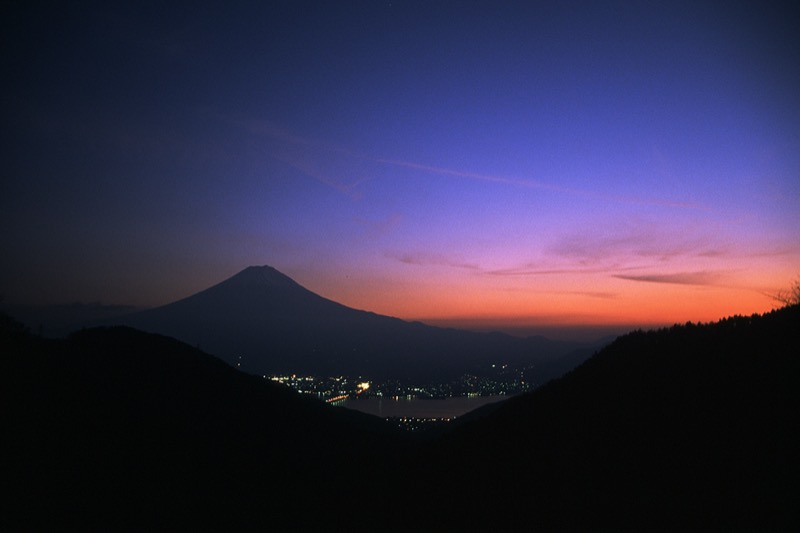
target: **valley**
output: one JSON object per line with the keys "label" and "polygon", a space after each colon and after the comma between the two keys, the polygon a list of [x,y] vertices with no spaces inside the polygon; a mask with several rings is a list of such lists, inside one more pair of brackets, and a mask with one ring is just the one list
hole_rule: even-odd
{"label": "valley", "polygon": [[[379,523],[393,517],[387,529],[430,528],[677,529],[708,523],[725,530],[788,530],[800,524],[794,504],[798,480],[796,412],[800,374],[800,307],[793,305],[762,315],[729,317],[710,324],[688,324],[624,335],[560,378],[423,432],[348,409],[338,408],[279,383],[239,371],[222,361],[176,339],[119,326],[81,330],[62,340],[37,337],[7,316],[0,321],[5,438],[4,480],[13,490],[2,525],[13,530],[74,524],[86,529],[105,529],[125,522],[128,528],[329,527],[331,517],[349,509],[362,520]],[[359,509],[353,509],[350,494],[330,487],[363,487],[366,479],[371,489],[359,492]],[[491,491],[463,491],[463,487],[491,487]],[[413,419],[403,422],[424,429]],[[410,510],[398,517],[397,507]]]}

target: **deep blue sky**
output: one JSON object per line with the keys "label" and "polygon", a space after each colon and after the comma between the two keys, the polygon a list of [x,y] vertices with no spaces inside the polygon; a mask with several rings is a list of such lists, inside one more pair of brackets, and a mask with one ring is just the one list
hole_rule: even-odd
{"label": "deep blue sky", "polygon": [[29,5],[2,8],[2,185],[0,189],[0,290],[8,302],[37,304],[88,301],[149,306],[166,303],[216,283],[251,264],[271,264],[314,291],[352,306],[403,317],[532,323],[670,322],[769,309],[768,294],[789,284],[800,268],[800,58],[796,15],[783,4],[711,2],[277,2],[204,5]]}

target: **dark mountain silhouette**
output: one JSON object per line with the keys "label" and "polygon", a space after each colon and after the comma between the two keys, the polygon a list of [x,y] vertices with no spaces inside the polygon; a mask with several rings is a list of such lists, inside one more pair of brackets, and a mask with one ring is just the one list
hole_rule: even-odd
{"label": "dark mountain silhouette", "polygon": [[104,320],[129,315],[140,310],[133,306],[117,305],[106,305],[99,303],[72,303],[68,304],[35,306],[25,305],[4,305],[0,301],[0,312],[4,312],[24,324],[38,335],[53,338],[62,338],[88,324],[97,324]]}
{"label": "dark mountain silhouette", "polygon": [[512,399],[434,439],[409,440],[372,417],[330,407],[259,378],[242,373],[180,341],[124,328],[84,330],[63,341],[33,337],[12,320],[0,319],[4,445],[2,471],[5,486],[11,488],[2,522],[5,530],[38,529],[47,524],[85,529],[286,529],[349,529],[364,522],[386,530],[706,530],[789,531],[800,526],[796,503],[800,488],[800,429],[797,415],[800,404],[800,306],[790,306],[761,316],[733,317],[711,324],[689,324],[623,336],[571,372],[533,392]]}
{"label": "dark mountain silhouette", "polygon": [[800,525],[800,512],[795,504],[800,493],[800,417],[800,305],[762,315],[739,316],[704,325],[688,324],[655,331],[636,331],[621,337],[565,376],[533,392],[499,404],[491,415],[461,426],[439,442],[421,466],[449,487],[492,486],[492,491],[457,493],[431,485],[419,501],[434,501],[436,506],[454,505],[487,511],[456,518],[468,527],[501,528],[523,518],[545,529],[708,530],[790,530]]}
{"label": "dark mountain silhouette", "polygon": [[214,354],[250,373],[263,374],[288,372],[322,375],[350,374],[367,376],[374,379],[401,378],[432,380],[452,379],[467,371],[474,372],[493,363],[538,364],[536,377],[532,371],[529,379],[542,382],[567,370],[590,355],[593,349],[577,343],[556,342],[539,337],[523,339],[497,333],[491,334],[432,327],[350,308],[322,297],[306,289],[271,267],[248,267],[236,275],[206,290],[174,303],[114,320],[118,323],[171,336]]}
{"label": "dark mountain silhouette", "polygon": [[0,352],[2,356],[3,434],[2,476],[7,490],[0,526],[9,531],[40,529],[45,526],[79,530],[140,529],[148,524],[203,525],[205,529],[219,519],[218,527],[236,527],[238,518],[263,513],[264,524],[316,524],[317,515],[302,518],[307,507],[321,513],[339,500],[336,487],[353,485],[364,469],[381,476],[378,454],[398,455],[406,444],[406,438],[385,421],[299,395],[288,387],[237,371],[220,360],[176,340],[123,327],[83,330],[62,341],[32,337],[17,323],[0,314]]}

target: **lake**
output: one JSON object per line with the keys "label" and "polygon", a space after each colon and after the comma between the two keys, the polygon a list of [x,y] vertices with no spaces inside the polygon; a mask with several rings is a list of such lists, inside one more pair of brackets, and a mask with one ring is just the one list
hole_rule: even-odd
{"label": "lake", "polygon": [[439,399],[401,398],[397,399],[373,397],[362,399],[347,399],[336,403],[335,405],[362,412],[384,418],[394,417],[423,418],[455,418],[485,405],[512,398],[504,394],[495,396],[457,397]]}

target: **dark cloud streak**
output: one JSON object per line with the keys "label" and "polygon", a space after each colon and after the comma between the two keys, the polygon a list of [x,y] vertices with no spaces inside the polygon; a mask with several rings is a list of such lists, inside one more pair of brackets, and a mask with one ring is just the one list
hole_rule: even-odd
{"label": "dark cloud streak", "polygon": [[697,272],[685,272],[666,274],[625,275],[616,275],[612,277],[624,280],[631,281],[668,284],[673,284],[703,286],[717,285],[722,277],[722,273],[707,271],[699,271]]}

